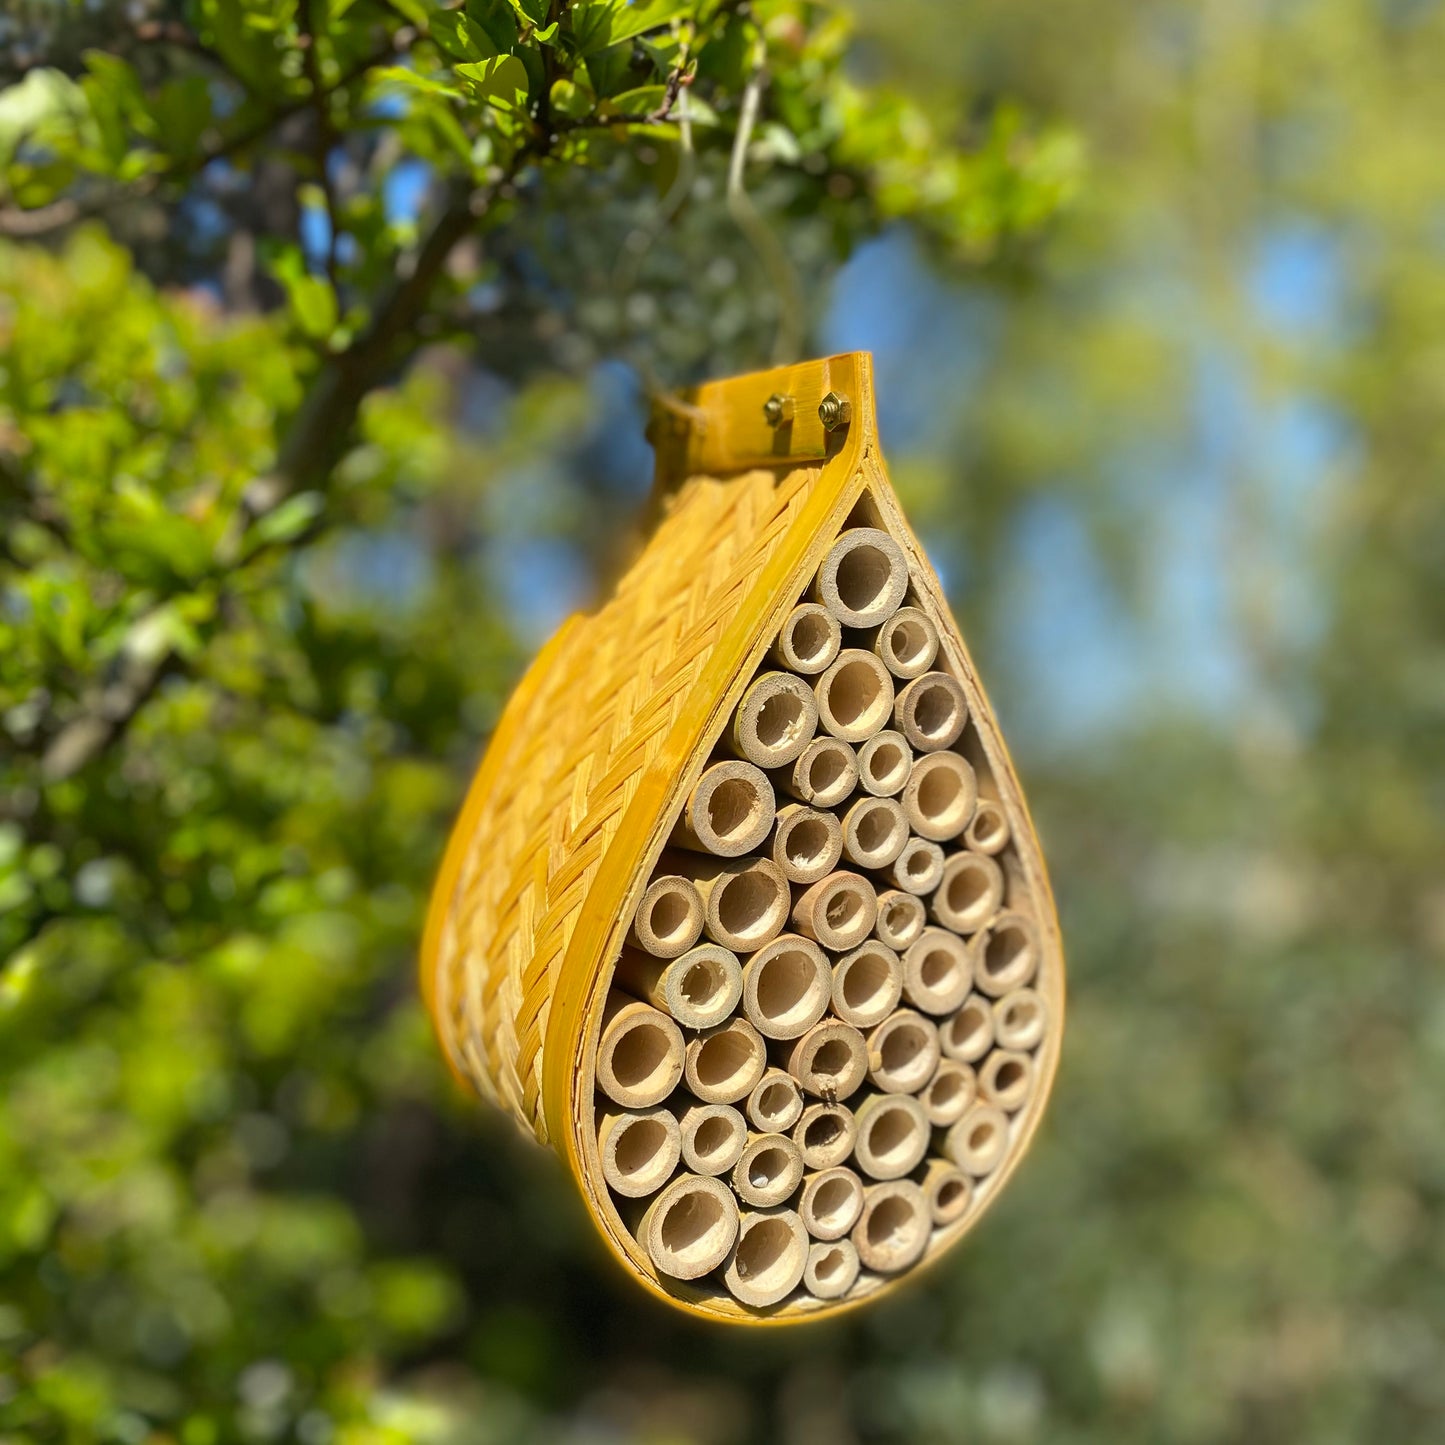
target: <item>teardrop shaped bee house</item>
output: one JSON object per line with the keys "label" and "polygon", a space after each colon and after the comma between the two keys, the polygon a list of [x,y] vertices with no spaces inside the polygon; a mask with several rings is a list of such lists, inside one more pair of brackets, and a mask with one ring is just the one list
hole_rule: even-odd
{"label": "teardrop shaped bee house", "polygon": [[813,1320],[876,1297],[957,1242],[998,1195],[1035,1133],[1058,1064],[1064,1001],[1062,948],[1043,860],[1002,738],[937,582],[903,516],[878,453],[869,357],[852,354],[707,385],[654,423],[663,518],[641,554],[597,613],[570,619],[541,653],[509,701],[467,798],[437,880],[422,950],[422,986],[453,1071],[567,1161],[605,1242],[640,1283],[685,1310],[718,1320],[756,1323]]}

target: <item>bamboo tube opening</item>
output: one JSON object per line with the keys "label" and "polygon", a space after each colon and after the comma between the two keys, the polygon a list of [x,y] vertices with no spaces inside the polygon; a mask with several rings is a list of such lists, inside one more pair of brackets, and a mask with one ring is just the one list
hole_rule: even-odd
{"label": "bamboo tube opening", "polygon": [[755,1307],[765,1307],[779,1302],[792,1292],[801,1281],[806,1263],[808,1247],[807,1235],[796,1212],[786,1209],[742,1213],[737,1237],[724,1273],[724,1282],[730,1293],[743,1304]]}
{"label": "bamboo tube opening", "polygon": [[735,1199],[725,1185],[715,1178],[684,1176],[666,1188],[645,1216],[639,1235],[655,1267],[663,1274],[682,1280],[696,1279],[718,1267],[728,1256],[738,1235],[739,1215]]}
{"label": "bamboo tube opening", "polygon": [[773,860],[790,882],[807,885],[820,880],[835,868],[842,855],[843,839],[841,824],[833,814],[816,810],[801,804],[791,804],[778,812],[771,850]]}
{"label": "bamboo tube opening", "polygon": [[791,1128],[803,1112],[804,1104],[799,1084],[790,1074],[780,1069],[769,1069],[749,1095],[746,1108],[747,1117],[752,1124],[766,1134],[779,1134]]}
{"label": "bamboo tube opening", "polygon": [[779,767],[796,759],[811,741],[818,724],[817,702],[809,685],[791,673],[771,672],[760,677],[748,688],[734,716],[730,735],[734,749],[749,761],[761,767]]}
{"label": "bamboo tube opening", "polygon": [[662,959],[625,947],[616,967],[615,980],[620,987],[665,1011],[681,1024],[691,1028],[707,1028],[721,1022],[733,1012],[741,996],[741,967],[735,954],[717,944],[703,942],[676,959]]}
{"label": "bamboo tube opening", "polygon": [[701,776],[673,833],[674,842],[722,857],[736,858],[757,848],[771,831],[775,810],[774,792],[766,776],[757,766],[739,759],[712,764]]}
{"label": "bamboo tube opening", "polygon": [[993,997],[999,997],[1027,984],[1033,976],[1038,958],[1038,945],[1035,927],[1031,919],[1022,913],[1008,912],[995,917],[983,947],[977,970],[979,988]]}
{"label": "bamboo tube opening", "polygon": [[836,951],[846,951],[858,946],[870,932],[876,919],[877,899],[873,889],[866,879],[847,871],[838,871],[809,887],[793,906],[793,921],[798,930],[826,948]]}
{"label": "bamboo tube opening", "polygon": [[908,588],[908,567],[900,547],[887,532],[874,528],[854,528],[841,535],[819,568],[815,588],[815,597],[847,627],[868,628],[880,625],[898,609]]}
{"label": "bamboo tube opening", "polygon": [[718,874],[705,889],[705,931],[715,942],[738,952],[753,952],[777,937],[787,920],[791,897],[787,881],[775,864],[763,857],[740,861]]}
{"label": "bamboo tube opening", "polygon": [[678,1083],[683,1071],[683,1039],[677,1024],[660,1011],[614,990],[607,1003],[598,1054],[597,1082],[610,1099],[626,1108],[647,1108],[660,1103]]}
{"label": "bamboo tube opening", "polygon": [[904,994],[910,1004],[926,1013],[938,1015],[951,1013],[963,1003],[972,986],[973,962],[968,947],[957,935],[943,928],[926,928],[920,938],[904,954],[902,960]]}
{"label": "bamboo tube opening", "polygon": [[641,949],[658,958],[671,959],[684,953],[698,941],[703,925],[703,907],[701,895],[689,879],[677,876],[665,876],[654,879],[645,891],[639,903],[630,936]]}
{"label": "bamboo tube opening", "polygon": [[818,1299],[829,1300],[843,1297],[855,1282],[859,1273],[860,1265],[856,1249],[849,1240],[838,1240],[830,1243],[816,1242],[810,1246],[803,1276],[804,1286]]}
{"label": "bamboo tube opening", "polygon": [[915,761],[902,796],[902,803],[910,825],[923,838],[938,842],[951,840],[963,832],[971,818],[977,802],[977,780],[973,768],[955,752],[942,751],[923,755]]}
{"label": "bamboo tube opening", "polygon": [[987,1001],[975,994],[964,1001],[956,1013],[938,1027],[942,1053],[959,1062],[972,1063],[983,1057],[994,1044],[994,1026],[993,1017]]}
{"label": "bamboo tube opening", "polygon": [[968,1176],[955,1166],[942,1159],[935,1158],[928,1163],[921,1185],[934,1225],[944,1227],[953,1224],[964,1215],[972,1202],[974,1186]]}
{"label": "bamboo tube opening", "polygon": [[823,606],[816,603],[802,603],[795,607],[784,622],[771,654],[795,673],[810,675],[823,671],[833,661],[841,647],[842,631],[839,620]]}
{"label": "bamboo tube opening", "polygon": [[922,1088],[932,1076],[940,1056],[940,1043],[937,1029],[919,1014],[908,1010],[899,1010],[873,1029],[867,1038],[870,1076],[876,1086],[888,1093],[911,1094]]}
{"label": "bamboo tube opening", "polygon": [[950,1129],[945,1137],[944,1151],[964,1172],[976,1178],[986,1177],[1000,1163],[1007,1149],[1008,1137],[1007,1117],[1000,1109],[987,1104],[979,1103],[974,1105],[962,1119]]}
{"label": "bamboo tube opening", "polygon": [[[996,861],[985,855],[961,852],[946,859],[943,878],[931,898],[932,912],[940,923],[957,933],[971,934],[982,928],[996,913],[1003,898],[1004,884],[1002,872]],[[1017,942],[1016,931],[1006,922],[1004,932],[1007,936],[999,945],[999,959],[1007,954],[1012,957]]]}
{"label": "bamboo tube opening", "polygon": [[946,1057],[940,1060],[931,1079],[918,1096],[932,1125],[936,1127],[947,1127],[957,1122],[974,1102],[977,1095],[976,1076],[971,1066]]}
{"label": "bamboo tube opening", "polygon": [[746,1097],[761,1078],[767,1066],[765,1044],[757,1031],[744,1019],[735,1018],[690,1040],[686,1046],[684,1071],[688,1087],[695,1096],[704,1102],[730,1104]]}
{"label": "bamboo tube opening", "polygon": [[821,1103],[808,1106],[794,1128],[792,1137],[798,1145],[806,1167],[812,1169],[823,1169],[842,1164],[852,1153],[856,1136],[856,1121],[852,1111],[843,1105]]}
{"label": "bamboo tube opening", "polygon": [[764,1134],[751,1138],[733,1169],[731,1179],[734,1190],[745,1203],[764,1208],[782,1204],[793,1194],[802,1179],[804,1166],[798,1147],[792,1140],[781,1134]]}
{"label": "bamboo tube opening", "polygon": [[832,988],[833,1007],[840,1019],[858,1028],[870,1028],[884,1020],[898,1004],[902,991],[902,966],[898,955],[890,948],[875,940],[869,940],[840,959],[833,969]]}
{"label": "bamboo tube opening", "polygon": [[847,743],[830,736],[818,736],[813,739],[790,768],[777,770],[772,774],[783,792],[820,809],[835,806],[850,795],[858,781],[858,767],[855,753]]}
{"label": "bamboo tube opening", "polygon": [[858,1110],[854,1157],[862,1171],[876,1180],[895,1180],[907,1174],[921,1162],[928,1150],[931,1139],[929,1123],[921,1102],[910,1095],[871,1095]]}
{"label": "bamboo tube opening", "polygon": [[913,680],[898,694],[894,709],[896,724],[910,745],[920,752],[931,752],[950,747],[962,733],[968,719],[968,705],[962,686],[946,673],[934,671]]}
{"label": "bamboo tube opening", "polygon": [[981,797],[977,803],[975,813],[965,833],[965,842],[971,850],[990,855],[997,855],[1008,843],[1011,833],[1007,815],[1000,803]]}
{"label": "bamboo tube opening", "polygon": [[992,1010],[995,1036],[1001,1047],[1011,1050],[1030,1050],[1043,1040],[1047,1016],[1042,997],[1032,988],[1020,988],[1006,995],[995,1003]]}
{"label": "bamboo tube opening", "polygon": [[812,1174],[805,1179],[799,1205],[799,1213],[808,1232],[819,1240],[829,1241],[842,1238],[853,1226],[862,1210],[864,1199],[863,1185],[856,1173],[847,1167],[837,1166]]}
{"label": "bamboo tube opening", "polygon": [[883,728],[894,705],[892,679],[882,664],[874,655],[855,649],[845,649],[813,685],[821,724],[827,732],[849,743],[862,742]]}
{"label": "bamboo tube opening", "polygon": [[1025,1104],[1032,1090],[1034,1072],[1032,1058],[1024,1053],[998,1049],[988,1057],[978,1070],[978,1090],[981,1097],[988,1103],[1008,1113],[1015,1112]]}
{"label": "bamboo tube opening", "polygon": [[906,681],[922,676],[933,665],[939,646],[938,632],[931,619],[917,607],[903,607],[876,630],[871,639],[872,648],[896,678]]}
{"label": "bamboo tube opening", "polygon": [[788,1068],[801,1087],[812,1095],[834,1101],[848,1098],[860,1087],[867,1073],[867,1050],[862,1036],[857,1029],[837,1019],[827,1019],[818,1023],[799,1039],[789,1053]]}
{"label": "bamboo tube opening", "polygon": [[920,936],[926,923],[926,909],[921,899],[900,891],[890,890],[878,896],[875,932],[879,940],[886,946],[895,951],[906,949]]}
{"label": "bamboo tube opening", "polygon": [[743,1009],[752,1025],[767,1038],[790,1039],[804,1034],[826,1011],[831,991],[831,970],[826,956],[817,943],[790,933],[774,940],[754,954],[743,970]]}
{"label": "bamboo tube opening", "polygon": [[901,792],[907,782],[914,759],[912,751],[901,734],[892,730],[883,730],[866,741],[858,750],[859,779],[864,789],[876,797],[891,797]]}
{"label": "bamboo tube opening", "polygon": [[696,1174],[712,1176],[723,1174],[731,1169],[747,1143],[748,1133],[745,1120],[736,1108],[726,1104],[693,1103],[684,1109],[679,1119],[681,1157],[685,1167]]}
{"label": "bamboo tube opening", "polygon": [[931,1214],[921,1188],[911,1180],[900,1179],[873,1186],[867,1190],[863,1212],[850,1237],[864,1266],[881,1273],[894,1273],[915,1263],[926,1249],[931,1232]]}
{"label": "bamboo tube opening", "polygon": [[939,843],[911,836],[888,872],[888,876],[900,890],[916,895],[922,895],[935,890],[943,876],[945,856]]}
{"label": "bamboo tube opening", "polygon": [[679,1159],[681,1147],[679,1126],[673,1115],[664,1109],[604,1115],[599,1131],[599,1148],[604,1179],[613,1190],[626,1198],[638,1198],[654,1193],[671,1178]]}
{"label": "bamboo tube opening", "polygon": [[871,869],[885,869],[899,856],[909,839],[908,823],[901,806],[891,798],[865,797],[853,804],[845,815],[842,823],[843,849],[854,866]]}

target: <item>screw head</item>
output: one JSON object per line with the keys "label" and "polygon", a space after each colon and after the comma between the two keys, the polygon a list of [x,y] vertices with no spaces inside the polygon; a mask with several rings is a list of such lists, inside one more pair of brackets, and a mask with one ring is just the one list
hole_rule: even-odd
{"label": "screw head", "polygon": [[847,426],[851,420],[851,403],[848,398],[836,392],[831,391],[822,398],[818,408],[819,417],[826,431],[832,431]]}
{"label": "screw head", "polygon": [[775,393],[767,399],[764,405],[765,418],[771,427],[777,428],[787,422],[791,422],[794,414],[794,401],[791,395]]}

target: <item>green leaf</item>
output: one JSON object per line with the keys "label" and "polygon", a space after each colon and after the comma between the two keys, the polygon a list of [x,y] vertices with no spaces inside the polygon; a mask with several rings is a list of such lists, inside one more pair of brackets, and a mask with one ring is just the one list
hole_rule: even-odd
{"label": "green leaf", "polygon": [[590,113],[593,103],[593,98],[585,89],[568,79],[560,79],[553,84],[550,93],[550,101],[552,112],[571,119],[579,119]]}
{"label": "green leaf", "polygon": [[635,88],[613,95],[608,103],[619,112],[629,114],[652,114],[662,106],[666,97],[666,88],[661,85],[650,85]]}
{"label": "green leaf", "polygon": [[498,55],[498,50],[484,30],[461,11],[443,11],[433,16],[430,26],[430,36],[441,49],[454,60],[475,61]]}
{"label": "green leaf", "polygon": [[514,114],[522,111],[526,104],[529,92],[527,73],[520,60],[512,55],[494,57],[477,63],[460,64],[455,67],[456,74],[464,80],[477,98],[503,113]]}
{"label": "green leaf", "polygon": [[336,296],[329,282],[321,276],[305,275],[286,282],[293,316],[303,333],[319,340],[328,337],[337,324],[338,310]]}
{"label": "green leaf", "polygon": [[324,507],[324,498],[318,491],[305,491],[292,496],[257,521],[250,530],[249,537],[258,545],[276,545],[290,542],[303,533],[320,514]]}
{"label": "green leaf", "polygon": [[581,56],[587,58],[613,45],[658,28],[692,11],[690,0],[646,0],[637,4],[628,4],[623,0],[586,0],[569,11],[573,34]]}
{"label": "green leaf", "polygon": [[520,30],[515,14],[506,0],[468,0],[465,8],[467,16],[487,35],[498,53],[510,52],[518,41]]}

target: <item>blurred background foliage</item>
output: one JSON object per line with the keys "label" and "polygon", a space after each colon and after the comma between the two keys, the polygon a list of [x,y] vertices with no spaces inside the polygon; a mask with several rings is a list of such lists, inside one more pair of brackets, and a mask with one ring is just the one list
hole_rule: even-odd
{"label": "blurred background foliage", "polygon": [[[1445,883],[1445,438],[1444,9],[1432,0],[1036,0],[683,3],[379,0],[15,1],[0,18],[0,1317],[0,1438],[8,1441],[633,1442],[1438,1441],[1445,1412]],[[431,1040],[411,977],[427,886],[464,785],[511,680],[562,615],[592,598],[633,542],[646,504],[648,392],[767,361],[787,346],[875,351],[888,457],[997,702],[1051,857],[1071,959],[1072,1018],[1051,1120],[1006,1201],[928,1283],[843,1325],[750,1338],[679,1323],[614,1274],[554,1164],[454,1091]],[[727,164],[752,101],[743,198],[727,197]]]}

